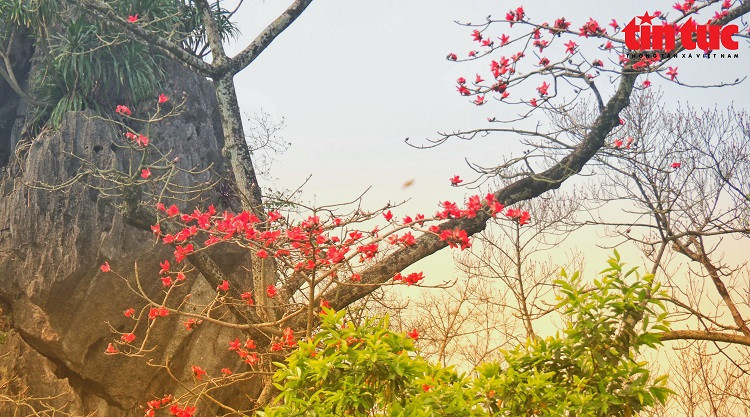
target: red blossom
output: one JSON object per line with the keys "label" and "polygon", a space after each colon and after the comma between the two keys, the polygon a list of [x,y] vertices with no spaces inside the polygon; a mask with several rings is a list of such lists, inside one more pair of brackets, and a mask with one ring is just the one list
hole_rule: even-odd
{"label": "red blossom", "polygon": [[[554,23],[554,28],[558,31],[563,31],[568,30],[568,29],[571,24],[570,22],[566,21],[564,17],[558,19],[556,19]],[[556,31],[552,31],[553,33]]]}
{"label": "red blossom", "polygon": [[106,354],[111,355],[119,353],[115,346],[111,343],[109,343],[106,350],[105,351]]}
{"label": "red blossom", "polygon": [[101,271],[106,273],[111,271],[111,268],[108,262],[106,262],[100,266]]}
{"label": "red blossom", "polygon": [[623,143],[623,140],[621,139],[616,139],[613,141],[613,145],[615,148],[619,148],[622,147]]}
{"label": "red blossom", "polygon": [[485,104],[485,99],[484,95],[478,95],[473,102],[475,105],[479,106]]}
{"label": "red blossom", "polygon": [[360,282],[361,280],[361,276],[358,274],[355,273],[351,275],[350,279],[354,282]]}
{"label": "red blossom", "polygon": [[161,279],[163,287],[168,287],[172,285],[173,283],[173,281],[171,277],[162,277]]}
{"label": "red blossom", "polygon": [[457,186],[464,181],[457,175],[456,175],[450,179],[450,182],[452,186]]}
{"label": "red blossom", "polygon": [[163,104],[170,100],[168,96],[164,94],[160,94],[158,97],[158,102],[159,104]]}
{"label": "red blossom", "polygon": [[452,230],[444,230],[440,233],[439,238],[444,241],[452,248],[456,248],[460,247],[462,251],[472,246],[470,242],[466,231],[462,229],[454,229]]}
{"label": "red blossom", "polygon": [[132,333],[129,333],[121,335],[121,340],[126,343],[132,343],[134,340],[135,342],[136,336]]}
{"label": "red blossom", "polygon": [[252,296],[252,292],[248,291],[241,293],[241,298],[246,301],[247,305],[251,306],[255,304],[254,303]]}
{"label": "red blossom", "polygon": [[148,137],[144,135],[140,134],[139,134],[135,141],[139,146],[146,147],[149,145],[150,141]]}
{"label": "red blossom", "polygon": [[565,47],[566,45],[566,53],[571,54],[573,54],[575,51],[576,46],[577,48],[577,43],[573,42],[575,41],[570,40],[570,41],[564,44]]}
{"label": "red blossom", "polygon": [[407,333],[407,336],[412,339],[417,340],[419,337],[419,331],[415,328],[413,329]]}
{"label": "red blossom", "polygon": [[410,286],[418,283],[425,278],[422,272],[414,272],[404,276],[400,273],[396,274],[393,279],[395,281],[402,282],[408,286]]}
{"label": "red blossom", "polygon": [[192,243],[185,246],[179,246],[181,245],[176,246],[174,253],[175,258],[176,262],[180,263],[185,257],[186,256],[194,251],[194,248]]}
{"label": "red blossom", "polygon": [[673,162],[670,166],[672,167],[670,168],[677,169],[681,167],[681,163],[679,162]]}
{"label": "red blossom", "polygon": [[546,96],[548,93],[548,88],[550,87],[550,83],[549,85],[545,80],[541,86],[537,87],[537,91],[539,92],[540,96]]}
{"label": "red blossom", "polygon": [[457,55],[454,53],[449,53],[446,58],[447,59],[452,61],[456,61],[457,59]]}
{"label": "red blossom", "polygon": [[142,168],[141,175],[140,173],[141,178],[146,179],[150,178],[152,174],[151,173],[150,169],[148,167],[143,169]]}
{"label": "red blossom", "polygon": [[677,69],[679,68],[675,67],[668,67],[668,72],[667,70],[666,75],[670,77],[670,80],[675,80],[678,74]]}
{"label": "red blossom", "polygon": [[128,106],[122,105],[117,105],[115,111],[117,113],[121,115],[130,116],[132,115],[132,113]]}
{"label": "red blossom", "polygon": [[205,376],[207,374],[200,366],[194,365],[193,365],[191,369],[196,379],[201,380],[203,376]]}
{"label": "red blossom", "polygon": [[130,23],[134,23],[138,21],[138,18],[139,20],[138,14],[134,14],[136,15],[129,15],[127,19],[128,22]]}
{"label": "red blossom", "polygon": [[135,309],[133,308],[129,308],[123,312],[124,316],[127,317],[132,318],[135,312]]}
{"label": "red blossom", "polygon": [[275,297],[277,294],[277,288],[273,285],[269,285],[266,290],[268,297],[271,298]]}
{"label": "red blossom", "polygon": [[163,274],[168,273],[170,268],[170,261],[165,259],[164,261],[160,262],[160,266],[161,268],[159,272],[159,274]]}
{"label": "red blossom", "polygon": [[222,280],[222,283],[217,286],[217,290],[223,291],[225,292],[229,290],[229,282],[226,280]]}
{"label": "red blossom", "polygon": [[237,338],[233,341],[229,342],[229,346],[228,350],[231,351],[239,351],[242,345],[239,338]]}

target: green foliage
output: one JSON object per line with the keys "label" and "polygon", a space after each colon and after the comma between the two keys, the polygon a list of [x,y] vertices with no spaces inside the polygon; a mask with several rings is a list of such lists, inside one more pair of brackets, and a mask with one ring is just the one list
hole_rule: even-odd
{"label": "green foliage", "polygon": [[[112,111],[113,104],[135,104],[142,100],[158,96],[167,75],[163,67],[167,59],[140,42],[133,40],[112,23],[97,19],[58,0],[0,0],[0,23],[10,23],[31,29],[36,38],[36,46],[45,52],[30,82],[32,96],[47,104],[36,110],[33,123],[37,128],[46,123],[54,127],[58,126],[66,112],[87,109]],[[197,10],[192,1],[178,2],[171,0],[118,0],[107,2],[116,15],[125,19],[130,15],[138,15],[137,25],[148,31],[197,53],[206,43]],[[225,38],[236,34],[236,27],[229,22],[229,13],[214,2],[212,10]],[[9,39],[2,39],[4,45]]]}
{"label": "green foliage", "polygon": [[570,322],[559,336],[535,339],[504,353],[504,363],[484,363],[471,375],[459,374],[454,370],[429,363],[417,355],[411,340],[388,329],[388,318],[368,320],[359,327],[342,322],[344,313],[327,310],[320,330],[310,342],[302,342],[274,376],[281,393],[274,404],[260,415],[267,416],[480,416],[632,416],[655,404],[664,403],[671,392],[666,386],[666,376],[652,378],[645,363],[636,359],[642,347],[653,348],[659,343],[658,332],[669,329],[663,306],[652,296],[660,290],[650,274],[641,278],[633,269],[624,272],[617,253],[592,287],[584,288],[578,273],[570,276],[563,272],[560,287],[560,310]]}

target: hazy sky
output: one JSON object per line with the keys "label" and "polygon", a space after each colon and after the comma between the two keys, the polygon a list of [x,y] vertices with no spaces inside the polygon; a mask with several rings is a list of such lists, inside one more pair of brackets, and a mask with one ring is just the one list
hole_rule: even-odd
{"label": "hazy sky", "polygon": [[[494,136],[473,142],[451,142],[432,150],[417,150],[404,145],[404,137],[416,142],[426,137],[435,137],[435,132],[486,126],[487,116],[508,116],[514,107],[493,102],[478,108],[456,93],[455,81],[458,76],[472,78],[478,71],[488,78],[488,62],[450,63],[444,57],[451,51],[463,56],[471,49],[479,49],[471,39],[471,29],[454,24],[454,20],[481,22],[489,14],[499,17],[523,3],[500,1],[396,0],[317,0],[248,68],[236,77],[239,99],[243,110],[249,113],[261,109],[286,120],[285,138],[292,144],[273,167],[273,188],[295,188],[310,174],[312,178],[305,188],[305,197],[319,204],[347,201],[372,185],[367,202],[374,209],[388,201],[413,200],[403,214],[418,212],[434,213],[440,199],[462,200],[468,190],[449,187],[449,178],[457,173],[468,180],[471,176],[463,158],[490,163],[519,150],[514,138]],[[528,17],[537,22],[552,21],[563,16],[577,29],[591,16],[605,26],[613,17],[622,24],[647,10],[660,10],[675,17],[674,0],[661,2],[536,1],[523,4]],[[740,58],[728,61],[679,60],[671,64],[679,67],[679,79],[688,83],[730,81],[749,74],[750,52],[746,40],[740,45]],[[677,87],[652,75],[654,86],[664,88],[665,100],[707,107],[733,103],[746,108],[750,83],[723,89],[692,89]],[[235,52],[291,2],[246,1],[236,19],[244,35],[231,50]],[[533,97],[533,85],[511,93]],[[504,31],[499,25],[490,32],[496,36]],[[413,179],[413,186],[403,189],[403,183]]]}

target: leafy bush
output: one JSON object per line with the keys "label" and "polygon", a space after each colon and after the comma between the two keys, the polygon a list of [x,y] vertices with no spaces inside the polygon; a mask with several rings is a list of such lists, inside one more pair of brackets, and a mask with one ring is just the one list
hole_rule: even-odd
{"label": "leafy bush", "polygon": [[535,339],[504,353],[504,362],[483,364],[470,375],[429,363],[416,354],[413,341],[405,335],[389,330],[388,318],[366,320],[360,327],[343,321],[344,311],[323,310],[321,330],[309,342],[300,342],[299,347],[274,376],[280,393],[274,405],[262,412],[263,416],[340,416],[344,415],[431,416],[632,416],[657,403],[663,404],[671,392],[666,386],[666,374],[653,379],[645,363],[636,359],[642,347],[654,348],[659,343],[658,332],[668,330],[664,308],[653,296],[660,289],[651,275],[641,277],[632,269],[624,272],[617,253],[592,287],[585,289],[578,274],[562,274],[558,307],[569,321],[561,335]]}
{"label": "leafy bush", "polygon": [[[89,109],[110,111],[113,103],[136,103],[146,98],[153,98],[167,77],[164,67],[166,57],[151,50],[142,43],[134,41],[114,25],[68,7],[58,0],[0,0],[0,23],[24,26],[34,31],[36,46],[44,51],[43,58],[34,72],[30,81],[32,96],[45,104],[34,111],[32,126],[38,127],[46,123],[56,128],[66,112]],[[118,0],[107,2],[116,15],[124,19],[137,15],[137,19],[133,24],[198,54],[204,51],[205,41],[197,10],[192,1],[178,2],[167,0]],[[217,2],[211,5],[225,38],[236,34],[236,27],[229,22],[229,12],[219,7]],[[0,38],[2,44],[9,42],[10,37]]]}

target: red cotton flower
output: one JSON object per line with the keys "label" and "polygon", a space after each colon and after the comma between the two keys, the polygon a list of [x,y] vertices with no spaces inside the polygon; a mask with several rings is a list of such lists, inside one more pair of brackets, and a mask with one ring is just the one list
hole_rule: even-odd
{"label": "red cotton flower", "polygon": [[647,79],[643,81],[642,86],[643,88],[647,88],[651,86],[651,84],[650,80]]}
{"label": "red cotton flower", "polygon": [[678,74],[677,69],[679,68],[675,67],[668,67],[668,72],[667,70],[666,75],[670,77],[670,80],[675,80]]}
{"label": "red cotton flower", "polygon": [[670,168],[677,169],[681,167],[681,163],[679,162],[673,162],[670,166],[672,167]]}
{"label": "red cotton flower", "polygon": [[164,94],[160,94],[158,97],[158,102],[159,104],[163,104],[170,100],[168,96]]}
{"label": "red cotton flower", "polygon": [[203,376],[207,374],[200,366],[194,365],[193,365],[191,369],[196,379],[201,380]]}
{"label": "red cotton flower", "polygon": [[529,102],[529,104],[533,106],[533,107],[537,107],[538,105],[537,100],[536,98],[532,98]]}
{"label": "red cotton flower", "polygon": [[573,54],[577,45],[574,41],[570,40],[569,42],[564,44],[565,47],[566,45],[566,53]]}
{"label": "red cotton flower", "polygon": [[537,91],[539,92],[540,96],[546,96],[548,93],[548,88],[550,87],[550,83],[549,85],[545,80],[541,86],[537,87]]}
{"label": "red cotton flower", "polygon": [[413,329],[407,333],[407,336],[412,339],[417,340],[419,337],[419,331],[415,328]]}
{"label": "red cotton flower", "polygon": [[449,53],[446,58],[447,59],[452,61],[456,61],[457,59],[457,55],[454,53]]}
{"label": "red cotton flower", "polygon": [[144,168],[146,169],[142,169],[141,173],[141,177],[144,179],[147,179],[151,177],[151,172],[149,168]]}
{"label": "red cotton flower", "polygon": [[126,343],[132,343],[134,340],[135,342],[136,336],[132,333],[129,333],[121,335],[121,340]]}
{"label": "red cotton flower", "polygon": [[136,15],[129,15],[127,19],[128,22],[131,23],[136,23],[138,20],[139,19],[138,14],[134,14]]}
{"label": "red cotton flower", "polygon": [[107,348],[105,351],[106,354],[111,355],[119,353],[115,346],[111,343],[109,343]]}
{"label": "red cotton flower", "polygon": [[423,392],[427,392],[431,390],[431,386],[427,384],[423,384],[422,387]]}
{"label": "red cotton flower", "polygon": [[126,317],[132,318],[135,312],[134,308],[130,308],[126,310],[125,310],[123,314],[124,314],[125,318]]}
{"label": "red cotton flower", "polygon": [[482,95],[478,95],[473,102],[475,105],[479,106],[485,104],[485,97]]}
{"label": "red cotton flower", "polygon": [[101,271],[106,273],[111,271],[111,268],[108,262],[106,262],[100,266]]}
{"label": "red cotton flower", "polygon": [[277,288],[273,285],[269,285],[267,288],[267,294],[269,298],[272,298],[276,296],[277,294]]}
{"label": "red cotton flower", "polygon": [[223,368],[222,367],[221,372],[223,375],[228,376],[232,375],[232,371],[228,368]]}
{"label": "red cotton flower", "polygon": [[121,115],[130,116],[133,114],[129,108],[129,107],[123,105],[119,105],[117,106],[116,107],[115,112]]}
{"label": "red cotton flower", "polygon": [[452,186],[457,186],[464,181],[457,175],[450,179],[450,182]]}
{"label": "red cotton flower", "polygon": [[234,341],[230,342],[229,341],[229,346],[228,350],[231,351],[239,351],[239,350],[241,347],[242,343],[241,343],[239,338],[236,338]]}
{"label": "red cotton flower", "polygon": [[147,147],[149,145],[150,141],[148,137],[144,135],[140,134],[139,134],[135,141],[137,144],[143,147]]}
{"label": "red cotton flower", "polygon": [[252,298],[252,292],[248,291],[241,293],[241,298],[246,301],[247,305],[251,306],[254,305],[254,302]]}
{"label": "red cotton flower", "polygon": [[613,145],[615,148],[619,148],[622,147],[623,143],[623,140],[621,139],[615,139],[613,143]]}
{"label": "red cotton flower", "polygon": [[160,269],[159,274],[161,274],[168,273],[170,268],[170,264],[169,260],[165,260],[161,262],[160,263],[161,271]]}
{"label": "red cotton flower", "polygon": [[223,280],[221,284],[217,286],[217,290],[223,291],[225,292],[229,290],[229,283],[227,280]]}

